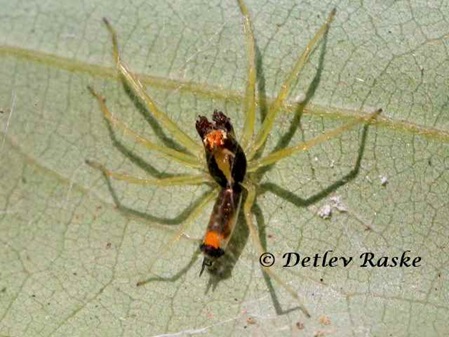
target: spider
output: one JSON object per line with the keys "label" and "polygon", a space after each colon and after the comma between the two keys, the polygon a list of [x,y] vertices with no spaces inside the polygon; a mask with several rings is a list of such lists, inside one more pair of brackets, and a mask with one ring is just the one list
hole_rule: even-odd
{"label": "spider", "polygon": [[[335,8],[331,11],[326,20],[308,43],[292,68],[277,95],[270,105],[258,131],[256,133],[256,85],[257,81],[256,64],[256,44],[249,12],[243,0],[237,0],[242,15],[246,46],[247,61],[248,65],[246,91],[244,98],[244,123],[240,141],[236,139],[231,121],[223,112],[215,111],[210,123],[206,117],[200,116],[196,123],[197,130],[201,137],[203,145],[190,137],[163,111],[159,109],[154,101],[147,93],[143,85],[121,60],[116,32],[108,21],[103,19],[110,34],[113,47],[113,57],[118,71],[124,83],[138,99],[144,103],[149,111],[158,122],[186,151],[159,145],[141,136],[120,120],[112,115],[106,104],[105,99],[91,87],[88,88],[97,101],[105,119],[115,128],[123,131],[131,139],[164,157],[171,159],[192,168],[198,169],[202,173],[194,175],[180,175],[161,178],[141,178],[110,170],[98,162],[86,160],[87,164],[100,171],[107,177],[135,184],[159,186],[192,185],[214,182],[216,186],[208,194],[192,211],[188,219],[179,229],[173,239],[172,244],[182,235],[193,220],[214,197],[218,195],[211,217],[209,225],[201,245],[204,258],[200,276],[205,267],[209,267],[224,254],[236,222],[243,195],[243,207],[244,217],[251,237],[260,255],[265,251],[253,220],[252,208],[256,200],[256,188],[261,171],[283,159],[310,148],[342,133],[361,123],[370,123],[382,110],[359,117],[348,123],[299,144],[272,151],[266,155],[262,154],[268,137],[273,128],[275,121],[287,98],[292,85],[299,75],[310,55],[328,31],[336,13]],[[311,317],[296,291],[287,284],[271,269],[261,266],[263,272],[273,279],[295,298],[306,316]],[[147,280],[137,283],[142,286]]]}

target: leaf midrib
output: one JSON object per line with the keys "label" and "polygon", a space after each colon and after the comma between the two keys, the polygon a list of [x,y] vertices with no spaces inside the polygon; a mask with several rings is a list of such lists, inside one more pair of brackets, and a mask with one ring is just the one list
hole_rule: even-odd
{"label": "leaf midrib", "polygon": [[[13,57],[17,59],[26,60],[35,63],[43,64],[47,66],[71,72],[81,73],[106,79],[112,79],[118,81],[119,77],[114,68],[97,65],[38,51],[11,46],[4,45],[0,47],[0,57]],[[225,90],[219,87],[208,84],[203,84],[171,79],[167,78],[136,73],[142,83],[146,85],[161,89],[185,92],[212,99],[223,99],[240,105],[244,99],[244,94],[237,91]],[[397,120],[383,115],[377,119],[376,124],[383,127],[396,131],[400,131],[414,135],[419,135],[434,140],[439,140],[444,143],[449,143],[449,132],[441,129],[432,128],[402,120]],[[349,109],[326,107],[310,103],[304,108],[304,113],[331,119],[349,120],[359,118],[363,113],[367,113],[372,111],[351,110]],[[296,110],[298,102],[286,102],[283,106],[283,110],[292,113]],[[272,100],[268,99],[268,103]]]}

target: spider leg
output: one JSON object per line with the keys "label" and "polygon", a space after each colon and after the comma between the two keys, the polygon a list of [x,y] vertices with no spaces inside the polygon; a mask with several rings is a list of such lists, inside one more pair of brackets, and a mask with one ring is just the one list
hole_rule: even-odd
{"label": "spider leg", "polygon": [[103,165],[97,162],[89,160],[85,160],[86,164],[87,164],[93,168],[100,170],[105,176],[110,177],[117,180],[124,181],[134,184],[146,185],[161,186],[170,186],[191,185],[195,185],[210,182],[210,179],[205,175],[182,175],[176,176],[157,179],[157,178],[150,179],[142,178],[131,176],[127,174],[116,172],[108,169]]}
{"label": "spider leg", "polygon": [[315,34],[313,38],[308,43],[300,56],[297,60],[293,68],[290,72],[287,78],[283,83],[279,92],[274,102],[270,105],[269,110],[258,133],[254,144],[247,156],[249,161],[254,158],[257,152],[265,143],[268,136],[271,131],[278,112],[282,106],[289,93],[292,84],[298,77],[313,50],[314,50],[320,40],[328,31],[331,23],[336,13],[335,7],[330,13],[326,21]]}
{"label": "spider leg", "polygon": [[246,49],[248,68],[247,83],[245,97],[244,101],[245,105],[244,110],[246,116],[242,134],[241,146],[246,150],[253,134],[255,125],[256,95],[255,91],[256,81],[256,60],[255,41],[251,19],[247,8],[243,0],[237,0],[243,17],[244,31],[246,42]]}
{"label": "spider leg", "polygon": [[145,138],[141,136],[136,132],[129,128],[125,123],[118,119],[114,117],[106,105],[105,98],[96,92],[92,87],[88,86],[88,88],[92,95],[96,98],[102,112],[103,112],[104,118],[110,122],[112,126],[123,131],[128,136],[136,142],[141,144],[150,150],[154,150],[159,152],[162,154],[187,165],[194,168],[203,168],[196,157],[190,154],[184,153],[164,146],[158,145]]}
{"label": "spider leg", "polygon": [[114,29],[106,18],[102,18],[111,36],[113,47],[113,55],[118,71],[122,76],[129,88],[133,90],[137,97],[138,97],[147,105],[148,109],[161,124],[179,143],[194,154],[200,153],[202,151],[202,147],[188,135],[177,126],[167,115],[164,111],[160,110],[152,99],[146,92],[144,87],[137,77],[131,73],[125,64],[121,60],[118,44],[117,35]]}
{"label": "spider leg", "polygon": [[261,168],[272,164],[297,152],[307,150],[312,147],[328,140],[335,137],[359,124],[363,122],[369,123],[374,119],[380,114],[382,110],[380,109],[366,116],[356,118],[352,121],[337,128],[331,130],[313,138],[305,142],[302,142],[294,146],[289,147],[273,152],[266,156],[260,159],[250,162],[248,166],[248,172],[253,172]]}
{"label": "spider leg", "polygon": [[[257,233],[257,230],[252,220],[252,214],[251,210],[255,201],[256,194],[255,187],[251,183],[243,185],[248,193],[243,207],[244,211],[244,215],[247,223],[250,235],[256,247],[259,255],[265,254],[265,250],[263,246]],[[287,284],[270,268],[261,266],[263,272],[267,274],[271,279],[273,279],[289,293],[292,297],[296,299],[302,312],[308,317],[311,317],[310,314],[302,302],[295,290]]]}
{"label": "spider leg", "polygon": [[[171,240],[160,249],[162,255],[163,254],[169,252],[171,247],[179,240],[184,233],[204,209],[205,206],[215,198],[218,192],[218,188],[215,188],[209,192],[204,198],[191,212],[187,218],[172,237]],[[140,281],[137,282],[137,286],[141,286],[151,281],[152,278]],[[158,260],[160,260],[160,254],[157,260],[155,258],[148,268],[151,273],[153,267]]]}

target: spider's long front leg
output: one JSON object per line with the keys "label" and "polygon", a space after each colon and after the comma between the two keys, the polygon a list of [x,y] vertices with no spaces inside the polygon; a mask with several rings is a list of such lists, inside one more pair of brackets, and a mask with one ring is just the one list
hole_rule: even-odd
{"label": "spider's long front leg", "polygon": [[[250,235],[257,249],[259,256],[266,252],[262,244],[258,235],[257,230],[252,220],[252,208],[255,201],[256,194],[255,187],[249,181],[243,185],[248,193],[243,207],[244,211],[244,215],[247,223]],[[292,297],[296,299],[302,312],[308,317],[310,317],[310,314],[293,288],[292,288],[287,284],[270,268],[261,266],[262,270],[272,279],[273,279],[289,293]]]}
{"label": "spider's long front leg", "polygon": [[190,167],[197,168],[202,168],[202,166],[199,162],[197,158],[193,155],[182,152],[163,146],[156,144],[145,138],[141,136],[136,132],[129,128],[125,123],[118,119],[113,116],[106,105],[105,98],[95,91],[92,87],[88,86],[88,88],[92,95],[96,98],[102,112],[103,112],[104,118],[110,122],[112,126],[123,131],[127,136],[133,139],[133,140],[151,150],[157,151],[165,157],[169,157]]}
{"label": "spider's long front leg", "polygon": [[249,162],[253,159],[257,152],[265,143],[269,134],[271,131],[278,112],[281,108],[289,93],[292,84],[298,77],[304,66],[308,60],[311,53],[315,48],[321,39],[328,31],[331,23],[336,13],[336,9],[334,8],[329,15],[326,21],[315,34],[313,38],[309,41],[304,50],[296,62],[293,68],[290,72],[287,78],[283,83],[279,92],[275,100],[270,106],[261,128],[258,133],[254,144],[247,155]]}
{"label": "spider's long front leg", "polygon": [[95,161],[90,160],[86,160],[86,164],[94,168],[99,170],[106,176],[112,178],[116,180],[125,181],[129,183],[142,185],[157,186],[174,186],[195,185],[210,182],[212,180],[205,175],[182,175],[157,179],[157,178],[150,179],[131,176],[127,174],[113,171],[108,169],[103,165]]}
{"label": "spider's long front leg", "polygon": [[253,172],[260,168],[273,164],[282,159],[288,157],[297,152],[307,150],[314,146],[324,142],[339,135],[361,123],[366,122],[368,123],[374,119],[380,114],[382,110],[380,109],[366,116],[359,117],[348,123],[324,133],[305,142],[300,143],[294,146],[288,147],[284,149],[270,153],[270,154],[258,160],[250,162],[248,166],[248,172]]}
{"label": "spider's long front leg", "polygon": [[173,138],[189,151],[195,155],[201,151],[202,147],[182,130],[170,119],[164,111],[160,110],[151,98],[146,92],[144,87],[137,77],[131,73],[125,64],[121,60],[118,44],[117,35],[115,31],[107,19],[105,17],[103,20],[111,36],[113,47],[113,55],[118,71],[123,77],[127,84],[134,92],[147,106],[149,110],[160,124],[173,136]]}
{"label": "spider's long front leg", "polygon": [[[169,252],[172,245],[175,244],[194,221],[194,220],[198,218],[202,211],[204,210],[205,206],[215,198],[218,192],[218,188],[214,188],[205,196],[203,198],[196,206],[191,212],[187,218],[172,237],[168,243],[164,245],[163,249],[161,249],[162,254]],[[141,286],[151,281],[151,278],[137,282],[137,286]],[[160,255],[159,258],[153,260],[149,267],[149,271],[151,272],[154,265],[160,259]]]}
{"label": "spider's long front leg", "polygon": [[253,135],[255,125],[256,95],[255,91],[256,81],[256,48],[253,28],[249,12],[243,0],[238,0],[239,7],[243,17],[245,40],[246,38],[246,51],[248,67],[247,72],[247,83],[245,97],[244,101],[245,105],[244,107],[245,115],[246,116],[240,144],[246,151]]}

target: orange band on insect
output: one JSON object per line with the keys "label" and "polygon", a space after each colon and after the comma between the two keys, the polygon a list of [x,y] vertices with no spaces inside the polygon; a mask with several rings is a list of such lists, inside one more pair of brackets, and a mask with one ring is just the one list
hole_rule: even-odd
{"label": "orange band on insect", "polygon": [[207,232],[206,233],[203,241],[203,245],[206,246],[208,246],[214,249],[216,249],[220,248],[221,242],[222,238],[223,240],[223,235],[219,232],[213,231],[209,231]]}

